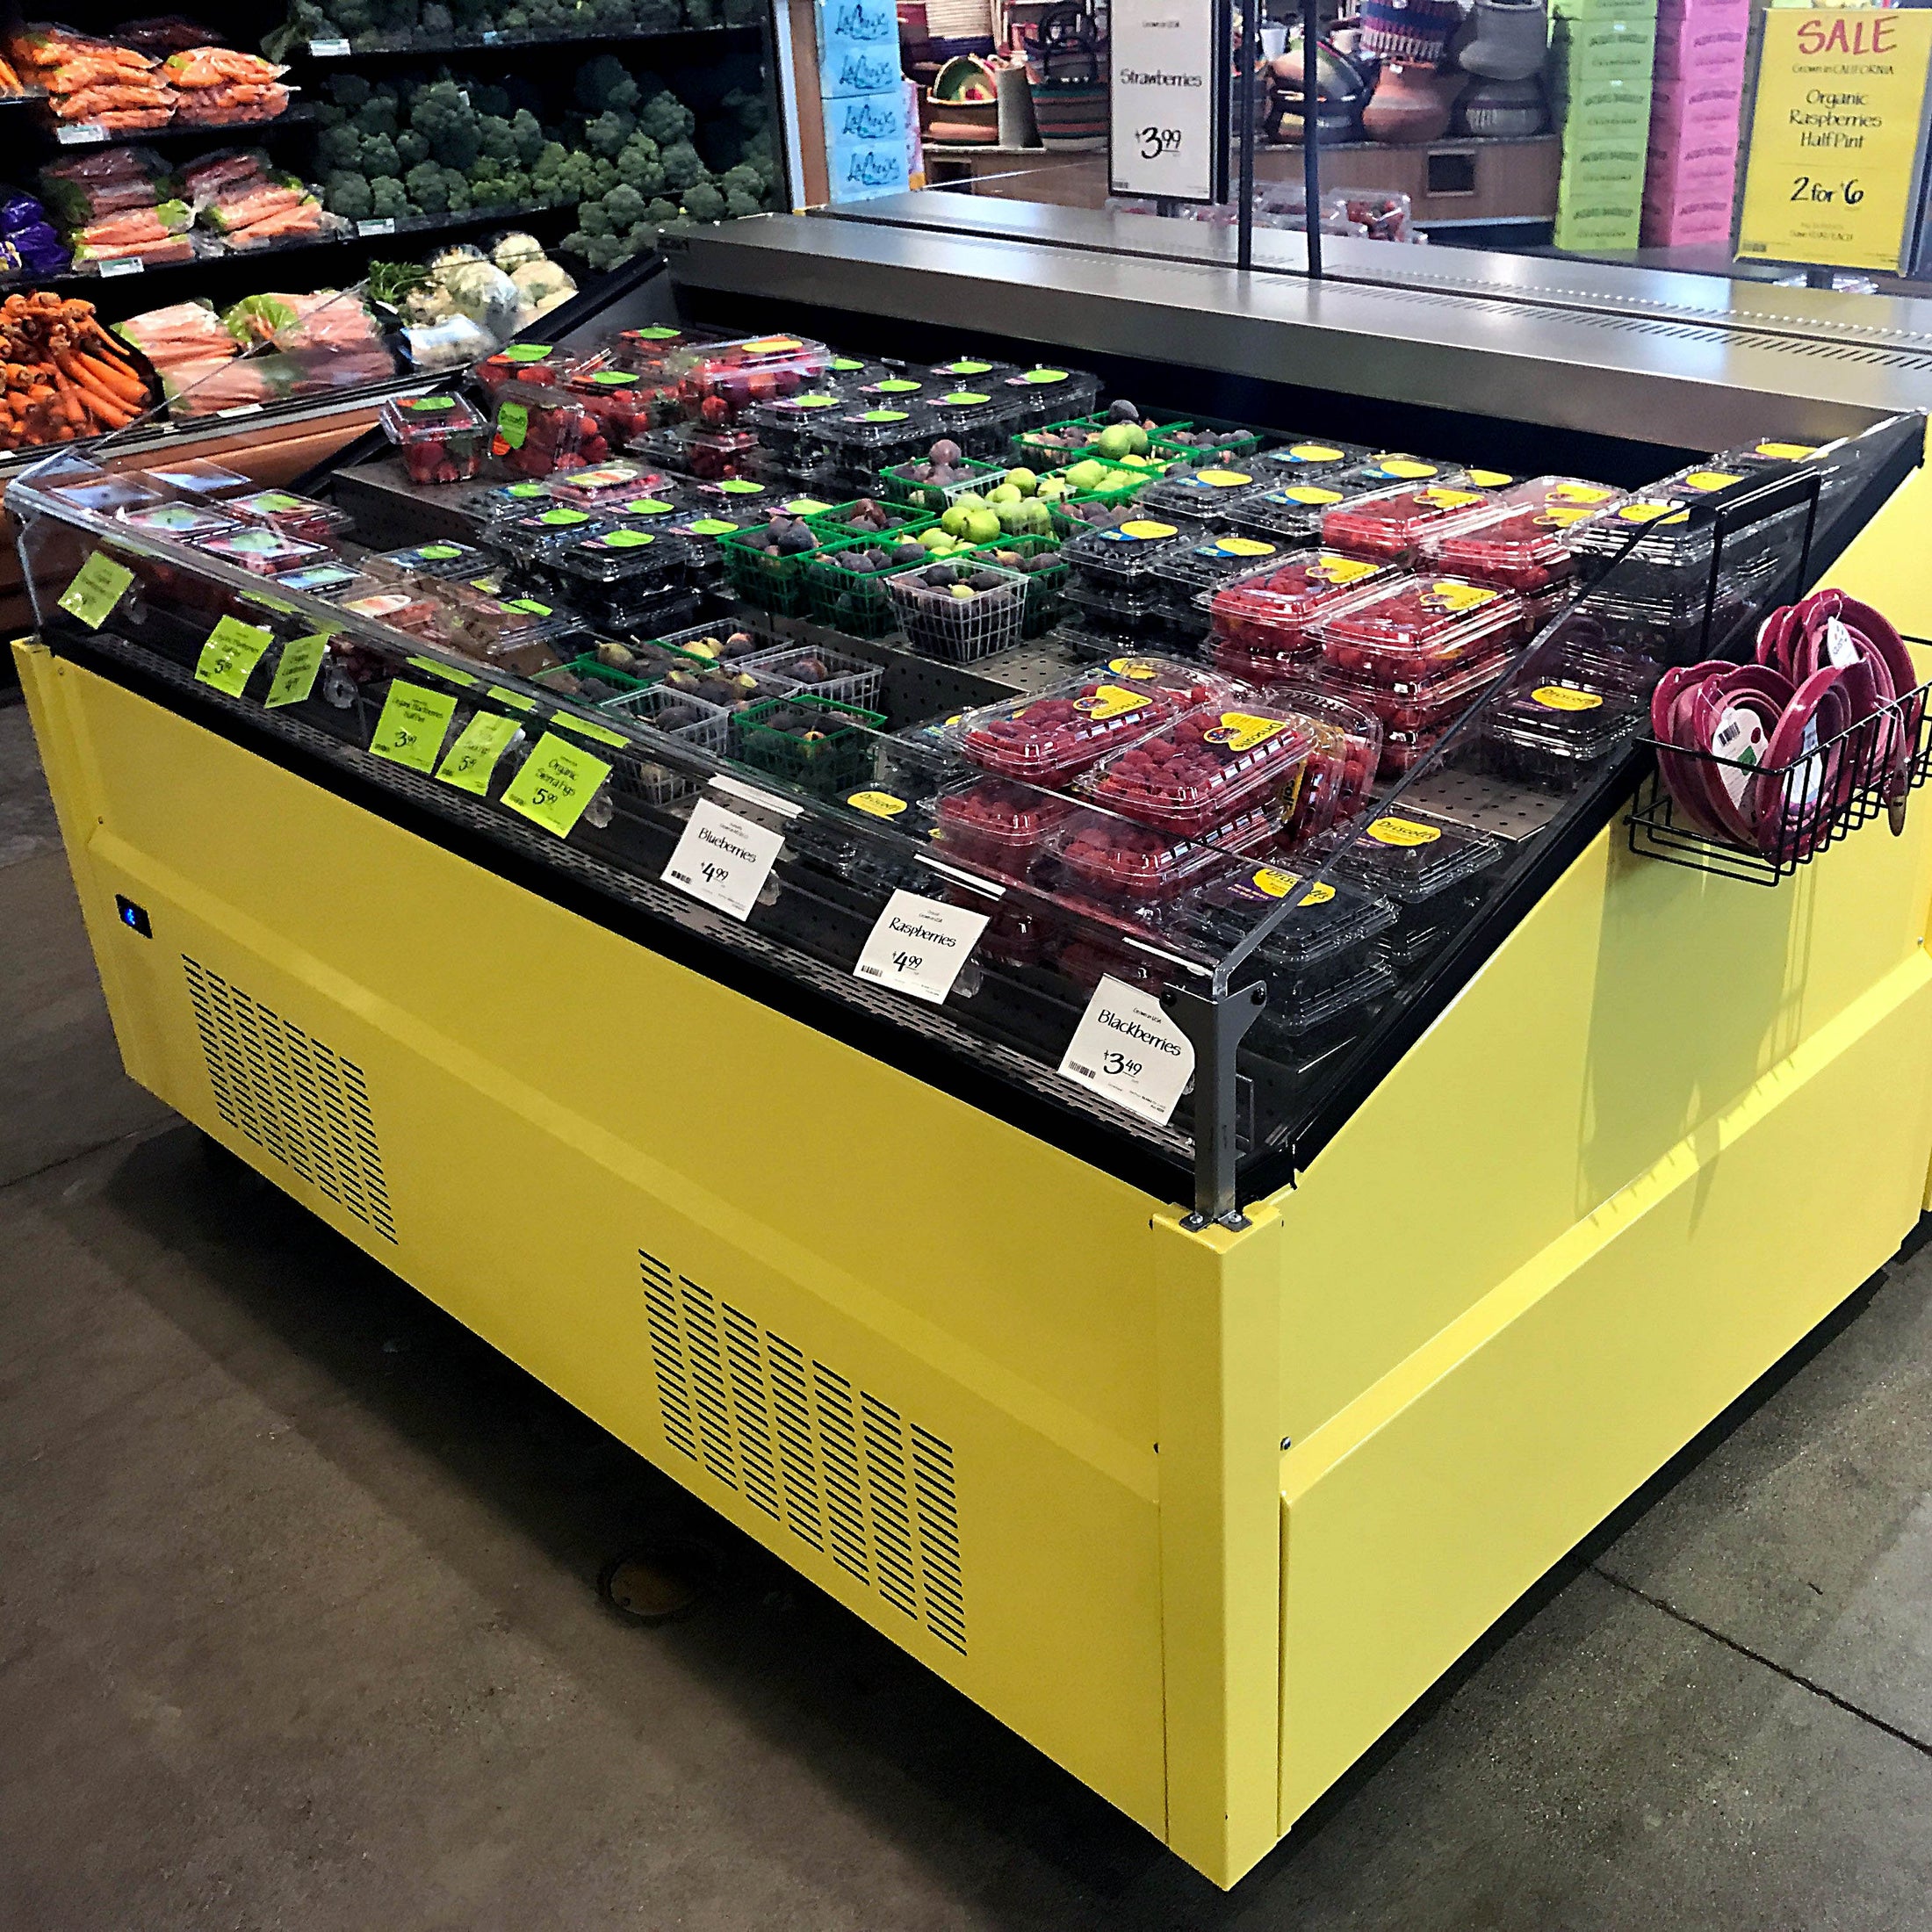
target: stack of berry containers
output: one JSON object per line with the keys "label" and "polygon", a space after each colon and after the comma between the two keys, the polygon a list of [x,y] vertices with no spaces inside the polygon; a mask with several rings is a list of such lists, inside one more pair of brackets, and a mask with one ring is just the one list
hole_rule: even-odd
{"label": "stack of berry containers", "polygon": [[1224,519],[1233,529],[1291,549],[1316,544],[1321,541],[1323,519],[1328,510],[1354,496],[1366,494],[1340,478],[1331,481],[1280,481],[1248,494],[1229,507]]}
{"label": "stack of berry containers", "polygon": [[1132,911],[1168,901],[1217,870],[1227,857],[1266,848],[1280,835],[1284,810],[1279,797],[1260,797],[1205,835],[1191,838],[1163,832],[1107,811],[1081,809],[1046,835],[1045,850],[1060,871],[1063,889],[1117,911]]}
{"label": "stack of berry containers", "polygon": [[1349,600],[1395,576],[1395,566],[1311,548],[1285,555],[1272,565],[1215,591],[1209,605],[1213,660],[1217,669],[1245,681],[1263,685],[1289,680],[1315,666],[1321,654],[1316,626]]}
{"label": "stack of berry containers", "polygon": [[387,438],[399,448],[409,481],[419,486],[436,486],[472,479],[478,475],[490,441],[489,427],[481,415],[463,398],[448,393],[407,399],[392,398],[384,403],[379,418]]}
{"label": "stack of berry containers", "polygon": [[285,537],[305,542],[321,543],[351,528],[354,520],[347,514],[317,500],[274,487],[226,499],[221,505],[222,514],[235,520],[271,529]]}
{"label": "stack of berry containers", "polygon": [[814,481],[829,473],[825,426],[846,407],[844,398],[827,389],[815,389],[757,406],[749,415],[750,426],[757,431],[774,472],[800,482]]}
{"label": "stack of berry containers", "polygon": [[1419,557],[1423,543],[1444,524],[1496,501],[1486,491],[1432,483],[1404,484],[1373,491],[1328,508],[1322,520],[1322,539],[1325,545],[1361,556],[1410,564]]}
{"label": "stack of berry containers", "polygon": [[1019,420],[1020,406],[1007,395],[974,386],[946,390],[924,399],[934,435],[952,439],[967,457],[991,462],[1004,460]]}
{"label": "stack of berry containers", "polygon": [[741,423],[755,407],[816,388],[828,370],[833,356],[824,344],[797,337],[777,335],[710,345],[690,359],[681,378],[686,407],[706,429],[729,429]]}
{"label": "stack of berry containers", "polygon": [[605,366],[588,365],[573,374],[566,387],[592,418],[610,450],[627,449],[651,430],[677,420],[681,407],[674,383],[654,383],[637,372]]}
{"label": "stack of berry containers", "polygon": [[1087,801],[1174,837],[1199,840],[1240,818],[1257,805],[1272,804],[1286,810],[1298,795],[1318,738],[1310,722],[1294,710],[1229,694],[1216,705],[1183,714],[1130,746],[1111,754],[1079,781],[1076,790]]}
{"label": "stack of berry containers", "polygon": [[1317,740],[1283,836],[1282,848],[1289,851],[1353,818],[1369,801],[1380,770],[1383,735],[1381,723],[1373,712],[1332,692],[1303,683],[1280,696],[1309,722]]}
{"label": "stack of berry containers", "polygon": [[1647,696],[1581,668],[1560,664],[1525,677],[1520,686],[1486,708],[1483,728],[1489,763],[1501,777],[1568,792],[1586,771],[1621,748],[1647,723],[1649,709]]}
{"label": "stack of berry containers", "polygon": [[985,775],[952,787],[939,795],[935,811],[939,843],[946,854],[1011,879],[1024,880],[1046,834],[1064,819],[1073,808],[1064,797],[1006,778]]}
{"label": "stack of berry containers", "polygon": [[992,390],[1003,386],[1007,378],[1017,372],[1016,364],[968,356],[944,360],[926,366],[933,393],[946,390]]}
{"label": "stack of berry containers", "polygon": [[1141,491],[1135,499],[1138,508],[1148,515],[1189,519],[1217,528],[1236,523],[1241,503],[1271,487],[1268,479],[1238,463],[1229,467],[1174,468]]}
{"label": "stack of berry containers", "polygon": [[1283,554],[1274,543],[1243,534],[1208,535],[1188,549],[1166,555],[1155,566],[1154,575],[1163,589],[1162,617],[1170,637],[1192,650],[1202,649],[1211,631],[1211,600],[1223,586],[1267,569]]}
{"label": "stack of berry containers", "polygon": [[561,390],[543,386],[520,383],[501,393],[496,406],[490,454],[523,477],[543,478],[559,470],[605,461],[612,451],[580,400]]}
{"label": "stack of berry containers", "polygon": [[1402,574],[1369,590],[1322,620],[1323,683],[1337,695],[1375,713],[1385,727],[1381,765],[1384,775],[1395,775],[1417,763],[1447,724],[1506,667],[1510,652],[1528,633],[1528,620],[1523,603],[1513,594],[1456,580]]}
{"label": "stack of berry containers", "polygon": [[713,345],[732,339],[723,332],[659,323],[621,331],[611,339],[606,354],[609,365],[652,377],[676,378],[695,359]]}
{"label": "stack of berry containers", "polygon": [[886,470],[923,458],[938,434],[929,414],[921,407],[871,402],[863,407],[842,409],[829,415],[821,432],[825,456],[827,487],[846,498],[883,494]]}
{"label": "stack of berry containers", "polygon": [[1407,974],[1424,963],[1465,923],[1484,894],[1484,874],[1503,856],[1503,843],[1494,836],[1403,804],[1397,811],[1375,818],[1332,861],[1335,876],[1396,905],[1397,923],[1377,942],[1383,957],[1399,973]]}
{"label": "stack of berry containers", "polygon": [[1420,559],[1427,567],[1515,592],[1525,599],[1538,624],[1553,615],[1572,592],[1576,570],[1569,537],[1575,526],[1621,499],[1618,492],[1578,479],[1549,477],[1512,486],[1492,502],[1436,526],[1420,541]]}
{"label": "stack of berry containers", "polygon": [[1088,415],[1097,408],[1100,386],[1098,378],[1089,373],[1051,366],[1036,366],[1012,371],[1000,379],[998,392],[1015,403],[1014,434]]}
{"label": "stack of berry containers", "polygon": [[945,727],[947,742],[970,762],[1000,775],[1052,789],[1063,784],[1112,753],[1138,742],[1180,716],[1220,700],[1229,689],[1225,681],[1194,667],[1155,657],[1122,657],[1035,696],[1013,699],[966,713]]}
{"label": "stack of berry containers", "polygon": [[1298,436],[1258,453],[1252,460],[1253,467],[1275,487],[1289,482],[1326,482],[1373,462],[1373,453],[1366,446],[1310,436]]}
{"label": "stack of berry containers", "polygon": [[626,501],[647,495],[652,491],[669,486],[664,474],[628,460],[620,459],[559,472],[540,487],[544,496],[551,501],[607,515]]}
{"label": "stack of berry containers", "polygon": [[1141,516],[1137,513],[1119,523],[1069,535],[1062,549],[1070,573],[1063,593],[1068,602],[1101,630],[1136,627],[1156,616],[1167,602],[1166,588],[1155,574],[1156,566],[1167,558],[1191,549],[1205,534],[1200,525]]}
{"label": "stack of berry containers", "polygon": [[544,555],[537,566],[563,599],[595,623],[615,631],[653,635],[689,621],[690,550],[682,539],[628,526],[602,530]]}

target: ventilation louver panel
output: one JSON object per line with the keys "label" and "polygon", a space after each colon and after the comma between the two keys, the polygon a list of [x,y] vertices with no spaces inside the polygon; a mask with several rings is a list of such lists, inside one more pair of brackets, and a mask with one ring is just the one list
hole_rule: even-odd
{"label": "ventilation louver panel", "polygon": [[966,1631],[953,1450],[943,1439],[908,1420],[900,1411],[652,1256],[639,1251],[647,1327],[664,1433],[671,1446],[954,1650],[966,1654]]}
{"label": "ventilation louver panel", "polygon": [[364,1078],[359,1067],[194,959],[183,955],[186,984],[217,1111],[221,1121],[350,1215],[392,1243],[397,1241]]}

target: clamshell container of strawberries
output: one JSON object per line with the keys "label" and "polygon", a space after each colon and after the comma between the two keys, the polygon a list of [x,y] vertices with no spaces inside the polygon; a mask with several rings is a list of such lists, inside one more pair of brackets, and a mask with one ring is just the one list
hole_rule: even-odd
{"label": "clamshell container of strawberries", "polygon": [[1309,548],[1284,556],[1272,565],[1216,589],[1209,606],[1215,667],[1236,676],[1266,683],[1288,677],[1321,657],[1316,625],[1355,598],[1395,577],[1395,566],[1331,551]]}
{"label": "clamshell container of strawberries", "polygon": [[631,441],[652,429],[680,420],[682,401],[674,386],[654,383],[636,372],[606,366],[589,367],[573,375],[567,385],[568,393],[576,398],[596,423],[609,449],[627,447]]}
{"label": "clamshell container of strawberries", "polygon": [[716,429],[738,424],[753,407],[815,388],[833,362],[832,352],[822,343],[797,336],[768,335],[711,345],[689,364],[681,379],[686,407],[702,424]]}
{"label": "clamshell container of strawberries", "polygon": [[1073,808],[1069,800],[1028,784],[998,777],[982,777],[953,787],[940,794],[935,812],[941,846],[946,854],[1012,878],[1024,878],[1047,833],[1065,818]]}
{"label": "clamshell container of strawberries", "polygon": [[1183,837],[1200,837],[1230,821],[1263,799],[1293,804],[1318,740],[1316,727],[1294,711],[1230,695],[1221,706],[1186,713],[1132,746],[1112,754],[1078,782],[1080,796],[1140,823]]}
{"label": "clamshell container of strawberries", "polygon": [[483,415],[461,396],[443,393],[408,399],[391,399],[383,405],[380,419],[386,436],[399,448],[409,480],[422,486],[440,485],[468,480],[479,473],[490,441],[489,428]]}
{"label": "clamshell container of strawberries", "polygon": [[1279,799],[1256,802],[1205,837],[1179,837],[1099,810],[1080,809],[1045,836],[1046,853],[1063,869],[1076,894],[1089,894],[1106,905],[1142,905],[1170,899],[1214,870],[1229,856],[1265,847],[1280,834],[1284,814]]}
{"label": "clamshell container of strawberries", "polygon": [[353,519],[333,506],[280,489],[265,489],[226,500],[221,506],[222,515],[249,523],[271,528],[288,537],[313,542],[325,541],[336,532],[351,528]]}
{"label": "clamshell container of strawberries", "polygon": [[1091,673],[1034,696],[1011,700],[969,712],[947,727],[948,741],[971,762],[1003,775],[1051,788],[1075,775],[1112,752],[1139,741],[1179,716],[1221,700],[1229,690],[1225,681],[1191,665],[1153,657],[1120,657]]}
{"label": "clamshell container of strawberries", "polygon": [[1521,601],[1510,592],[1455,578],[1403,574],[1381,583],[1328,614],[1320,623],[1323,661],[1337,674],[1393,689],[1418,685],[1498,654],[1527,635],[1528,619]]}
{"label": "clamshell container of strawberries", "polygon": [[604,461],[611,452],[607,441],[578,398],[551,388],[525,386],[501,396],[497,403],[491,443],[491,455],[521,475],[534,478],[546,477],[558,470]]}
{"label": "clamshell container of strawberries", "polygon": [[473,364],[472,372],[475,379],[494,399],[514,386],[553,386],[566,383],[580,366],[590,366],[587,360],[553,345],[532,343],[513,343]]}
{"label": "clamshell container of strawberries", "polygon": [[1322,528],[1323,544],[1361,555],[1409,563],[1417,558],[1424,540],[1444,523],[1496,501],[1487,491],[1435,483],[1405,484],[1369,493],[1330,508],[1323,515]]}

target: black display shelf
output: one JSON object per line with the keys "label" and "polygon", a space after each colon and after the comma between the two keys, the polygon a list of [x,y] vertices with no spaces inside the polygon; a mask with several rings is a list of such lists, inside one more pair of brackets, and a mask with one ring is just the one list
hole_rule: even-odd
{"label": "black display shelf", "polygon": [[[313,132],[318,125],[317,109],[311,104],[295,102],[282,114],[269,120],[235,125],[210,125],[175,121],[155,129],[100,129],[93,124],[62,124],[46,112],[30,117],[28,126],[48,145],[58,148],[62,155],[83,153],[93,148],[197,141],[212,147],[246,146],[292,128]],[[84,127],[86,138],[76,138]]]}
{"label": "black display shelf", "polygon": [[579,33],[551,33],[522,29],[430,37],[418,34],[380,45],[355,46],[348,40],[311,40],[291,49],[285,59],[306,58],[335,68],[371,60],[406,61],[456,54],[501,54],[547,47],[640,46],[682,42],[701,44],[760,34],[760,22],[730,25],[688,26],[649,32],[589,32]]}

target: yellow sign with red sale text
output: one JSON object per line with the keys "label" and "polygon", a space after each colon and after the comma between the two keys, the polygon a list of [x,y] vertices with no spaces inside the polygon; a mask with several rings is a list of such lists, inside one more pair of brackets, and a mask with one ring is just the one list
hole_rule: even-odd
{"label": "yellow sign with red sale text", "polygon": [[1932,61],[1932,11],[1886,9],[1863,11],[1771,11],[1763,16],[1763,41],[1737,247],[1737,258],[1894,272],[1905,270],[1914,244],[1926,123],[1926,89]]}

